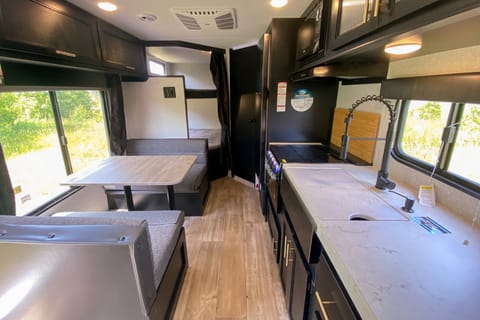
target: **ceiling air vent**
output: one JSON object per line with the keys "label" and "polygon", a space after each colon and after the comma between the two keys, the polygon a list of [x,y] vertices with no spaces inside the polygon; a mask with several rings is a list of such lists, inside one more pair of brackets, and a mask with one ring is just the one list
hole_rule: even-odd
{"label": "ceiling air vent", "polygon": [[172,8],[171,10],[185,27],[190,30],[231,30],[237,28],[235,9],[213,8]]}

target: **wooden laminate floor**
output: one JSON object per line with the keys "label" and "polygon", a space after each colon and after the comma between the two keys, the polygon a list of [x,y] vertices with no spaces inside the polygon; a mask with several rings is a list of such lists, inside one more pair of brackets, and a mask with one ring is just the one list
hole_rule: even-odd
{"label": "wooden laminate floor", "polygon": [[268,228],[260,209],[258,194],[255,190],[230,178],[224,178],[213,181],[203,217],[186,217],[185,225],[189,265],[174,318],[179,320],[188,319],[288,319],[278,269],[273,256]]}

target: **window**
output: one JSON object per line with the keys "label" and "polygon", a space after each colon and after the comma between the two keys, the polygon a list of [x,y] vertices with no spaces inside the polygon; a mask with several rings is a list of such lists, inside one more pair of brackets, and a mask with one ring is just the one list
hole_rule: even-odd
{"label": "window", "polygon": [[59,91],[0,92],[0,141],[3,147],[11,180],[16,196],[16,207],[18,215],[23,215],[54,198],[69,188],[59,184],[68,174],[80,170],[95,160],[107,157],[109,153],[103,113],[103,101],[102,92],[85,90],[67,90]]}
{"label": "window", "polygon": [[162,76],[165,76],[166,74],[165,64],[156,61],[150,60],[148,62],[150,74]]}
{"label": "window", "polygon": [[444,181],[477,194],[480,192],[480,170],[477,169],[480,162],[480,104],[411,100],[404,100],[402,106],[394,154],[402,161],[430,173],[435,169],[435,174]]}

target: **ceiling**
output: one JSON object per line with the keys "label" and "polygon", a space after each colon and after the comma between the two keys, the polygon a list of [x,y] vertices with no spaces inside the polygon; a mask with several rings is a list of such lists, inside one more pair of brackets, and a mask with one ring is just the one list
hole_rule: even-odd
{"label": "ceiling", "polygon": [[182,47],[166,46],[164,47],[147,47],[146,52],[148,56],[154,57],[164,62],[172,64],[182,64],[186,63],[191,64],[210,64],[210,52],[193,49],[186,48]]}
{"label": "ceiling", "polygon": [[[67,0],[70,2],[143,40],[157,41],[162,40],[177,40],[195,43],[203,45],[226,49],[231,48],[240,48],[257,43],[261,36],[266,30],[272,18],[277,17],[300,17],[312,0],[291,0],[284,8],[278,9],[272,8],[269,4],[269,0],[242,0],[238,1],[228,0],[155,0],[109,0],[119,6],[116,12],[104,12],[97,7],[97,0]],[[174,15],[171,11],[172,8],[234,8],[238,28],[233,30],[206,30],[200,31],[188,30]],[[142,14],[154,14],[158,19],[153,22],[144,22],[137,17]]]}

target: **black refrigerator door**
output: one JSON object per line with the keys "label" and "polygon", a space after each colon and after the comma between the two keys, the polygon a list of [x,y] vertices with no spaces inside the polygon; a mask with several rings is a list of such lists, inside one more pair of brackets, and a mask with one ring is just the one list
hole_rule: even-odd
{"label": "black refrigerator door", "polygon": [[255,172],[258,172],[259,159],[260,105],[261,95],[256,93],[242,94],[239,99],[239,108],[235,120],[234,126],[236,134],[234,139],[233,149],[234,157],[233,161],[234,175],[238,176],[251,182],[255,182]]}

